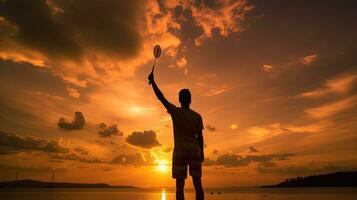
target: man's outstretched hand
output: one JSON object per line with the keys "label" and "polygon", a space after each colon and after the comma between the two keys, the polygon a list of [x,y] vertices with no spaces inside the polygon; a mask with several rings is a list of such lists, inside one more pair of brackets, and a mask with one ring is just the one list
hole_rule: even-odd
{"label": "man's outstretched hand", "polygon": [[153,81],[154,83],[154,76],[153,72],[151,72],[148,77],[149,82],[149,86]]}

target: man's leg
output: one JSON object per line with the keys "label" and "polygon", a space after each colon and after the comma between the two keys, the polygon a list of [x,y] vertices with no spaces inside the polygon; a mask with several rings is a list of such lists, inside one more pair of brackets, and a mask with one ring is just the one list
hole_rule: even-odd
{"label": "man's leg", "polygon": [[185,179],[183,178],[176,178],[176,200],[184,200],[184,191]]}
{"label": "man's leg", "polygon": [[201,177],[199,176],[192,176],[193,183],[195,188],[196,194],[196,200],[204,200],[204,194],[202,186]]}

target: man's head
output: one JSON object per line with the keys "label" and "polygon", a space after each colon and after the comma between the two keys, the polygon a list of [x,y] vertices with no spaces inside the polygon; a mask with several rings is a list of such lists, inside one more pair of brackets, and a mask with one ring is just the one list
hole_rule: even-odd
{"label": "man's head", "polygon": [[181,106],[185,108],[189,108],[189,106],[191,102],[191,94],[189,90],[185,88],[185,89],[180,90],[179,95],[179,101],[181,104]]}

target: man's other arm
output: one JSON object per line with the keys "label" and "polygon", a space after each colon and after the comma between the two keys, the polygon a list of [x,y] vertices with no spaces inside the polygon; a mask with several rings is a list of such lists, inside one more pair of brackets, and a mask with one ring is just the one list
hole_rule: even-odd
{"label": "man's other arm", "polygon": [[148,77],[149,80],[152,86],[154,92],[156,96],[164,106],[167,110],[169,110],[171,105],[172,105],[164,96],[163,94],[158,87],[154,79],[154,75],[155,74],[151,73],[150,74]]}
{"label": "man's other arm", "polygon": [[204,142],[203,138],[202,129],[199,129],[197,135],[197,140],[201,150],[201,162],[205,161],[204,160]]}

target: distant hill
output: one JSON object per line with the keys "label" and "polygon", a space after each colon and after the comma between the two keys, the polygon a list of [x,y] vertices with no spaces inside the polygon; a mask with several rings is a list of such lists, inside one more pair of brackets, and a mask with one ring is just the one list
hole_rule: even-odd
{"label": "distant hill", "polygon": [[357,187],[357,171],[353,171],[349,172],[339,172],[327,174],[310,176],[304,177],[299,177],[286,179],[285,181],[280,183],[276,185],[266,186],[262,186],[265,187],[318,187]]}
{"label": "distant hill", "polygon": [[23,180],[0,182],[0,188],[135,188],[137,187],[129,186],[112,186],[107,184],[101,183],[68,183],[62,182],[64,183],[54,182],[46,182],[28,179]]}

